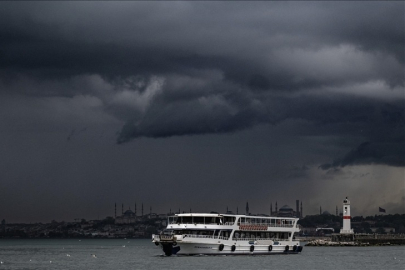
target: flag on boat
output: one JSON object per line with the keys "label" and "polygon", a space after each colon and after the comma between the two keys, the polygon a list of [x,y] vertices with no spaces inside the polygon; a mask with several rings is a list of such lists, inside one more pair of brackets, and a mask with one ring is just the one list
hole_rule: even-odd
{"label": "flag on boat", "polygon": [[384,212],[385,214],[386,210],[380,207],[379,208],[379,212]]}

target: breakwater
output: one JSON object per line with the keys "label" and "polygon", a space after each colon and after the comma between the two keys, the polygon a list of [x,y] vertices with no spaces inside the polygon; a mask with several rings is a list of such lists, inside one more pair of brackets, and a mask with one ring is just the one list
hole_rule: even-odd
{"label": "breakwater", "polygon": [[307,242],[306,246],[380,246],[401,245],[405,245],[405,234],[388,235],[368,234],[362,234],[344,235],[336,234],[324,239],[315,239]]}

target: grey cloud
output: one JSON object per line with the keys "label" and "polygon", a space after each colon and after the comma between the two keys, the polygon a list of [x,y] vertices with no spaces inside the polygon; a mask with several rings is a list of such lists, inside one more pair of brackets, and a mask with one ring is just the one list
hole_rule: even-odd
{"label": "grey cloud", "polygon": [[311,169],[305,165],[301,166],[303,167],[293,166],[294,167],[290,168],[289,173],[287,177],[288,178],[296,179],[300,178],[304,178],[308,177],[308,171]]}
{"label": "grey cloud", "polygon": [[[388,101],[385,107],[380,100],[349,95],[350,89],[376,81],[387,86],[380,92],[387,92],[396,87],[403,90],[404,38],[403,5],[399,3],[298,3],[257,2],[253,3],[198,3],[194,2],[164,3],[80,3],[2,3],[0,31],[2,38],[0,42],[0,80],[7,95],[18,93],[25,95],[67,97],[87,96],[100,100],[100,108],[125,123],[116,140],[121,143],[140,137],[160,137],[233,132],[264,124],[277,124],[287,119],[301,119],[318,125],[319,130],[312,130],[310,134],[349,134],[377,144],[397,134],[403,125],[403,101]],[[150,96],[146,88],[151,85],[151,77],[164,80],[161,90]],[[332,89],[336,92],[331,94],[324,89]],[[384,129],[392,131],[385,134]]]}
{"label": "grey cloud", "polygon": [[[394,3],[372,3],[367,5],[351,3],[348,8],[333,3],[323,4],[315,3],[307,4],[297,3],[293,11],[290,5],[275,3],[238,3],[181,3],[174,5],[163,3],[102,3],[95,9],[91,3],[63,3],[58,5],[34,3],[24,5],[9,3],[4,10],[3,26],[0,31],[4,37],[2,44],[2,67],[15,72],[30,72],[46,76],[69,76],[86,73],[96,73],[105,76],[129,76],[135,74],[147,74],[187,73],[188,68],[205,69],[219,69],[223,71],[227,79],[258,89],[297,89],[307,86],[324,85],[324,81],[316,77],[305,78],[305,74],[291,72],[291,67],[309,65],[309,59],[302,59],[300,54],[312,52],[318,61],[316,70],[329,69],[324,64],[325,60],[317,56],[317,52],[347,44],[370,53],[369,58],[375,53],[393,57],[403,64],[403,33],[401,9]],[[396,67],[390,67],[386,71],[373,64],[376,69],[372,76],[378,74],[391,85],[404,85]],[[277,57],[281,50],[290,55],[289,61],[283,57]],[[371,78],[359,74],[356,80],[363,81]],[[105,20],[115,14],[121,14],[112,20]],[[75,16],[62,10],[74,11]],[[12,19],[16,9],[20,13]],[[353,70],[353,78],[360,71]],[[218,13],[212,13],[213,8]]]}
{"label": "grey cloud", "polygon": [[257,118],[261,116],[253,106],[242,108],[237,108],[234,113],[232,106],[219,97],[215,97],[201,98],[196,100],[168,105],[164,107],[158,105],[150,109],[137,124],[128,121],[121,131],[118,139],[118,143],[123,143],[138,137],[155,137],[153,138],[187,135],[191,135],[213,133],[226,133],[244,129],[253,126],[257,120]]}
{"label": "grey cloud", "polygon": [[395,142],[379,143],[375,143],[365,142],[361,144],[355,149],[352,150],[348,153],[341,159],[336,159],[333,163],[329,164],[323,164],[318,167],[324,170],[334,169],[342,167],[353,165],[362,165],[379,164],[383,164],[393,166],[405,166],[405,140]]}

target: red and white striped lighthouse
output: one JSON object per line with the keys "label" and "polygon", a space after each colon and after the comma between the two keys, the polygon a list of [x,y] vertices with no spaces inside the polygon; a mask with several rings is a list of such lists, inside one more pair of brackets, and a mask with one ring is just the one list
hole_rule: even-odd
{"label": "red and white striped lighthouse", "polygon": [[352,234],[354,233],[352,229],[351,228],[351,223],[350,206],[350,202],[346,196],[346,199],[343,200],[343,227],[340,231],[340,234]]}

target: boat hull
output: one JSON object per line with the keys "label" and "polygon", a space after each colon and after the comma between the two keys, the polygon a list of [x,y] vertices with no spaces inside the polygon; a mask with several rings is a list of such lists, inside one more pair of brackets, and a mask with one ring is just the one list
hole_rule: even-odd
{"label": "boat hull", "polygon": [[302,251],[302,247],[297,243],[294,245],[288,245],[284,244],[274,245],[249,244],[248,242],[244,243],[233,243],[235,242],[226,243],[225,241],[221,241],[221,243],[209,243],[193,242],[171,243],[161,243],[159,244],[166,255],[181,255],[185,256],[202,255],[284,255],[297,254]]}

